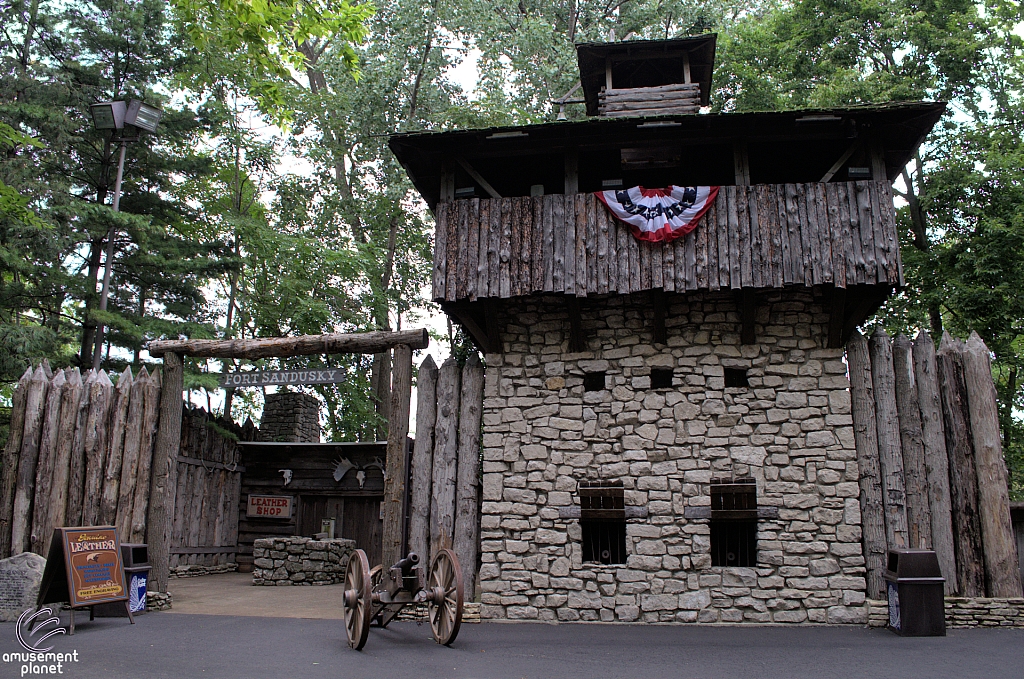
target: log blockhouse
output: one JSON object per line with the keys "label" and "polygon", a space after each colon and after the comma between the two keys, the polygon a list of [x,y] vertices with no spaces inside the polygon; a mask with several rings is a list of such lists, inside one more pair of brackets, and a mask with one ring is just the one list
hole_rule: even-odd
{"label": "log blockhouse", "polygon": [[[903,283],[891,185],[946,107],[928,102],[788,112],[704,114],[712,81],[715,36],[577,46],[588,119],[514,127],[395,134],[389,144],[436,218],[432,296],[486,354],[479,585],[484,618],[667,622],[866,622],[866,576],[849,382],[842,348],[853,331]],[[720,185],[717,199],[690,234],[666,244],[639,242],[594,196],[598,190],[670,186]]]}

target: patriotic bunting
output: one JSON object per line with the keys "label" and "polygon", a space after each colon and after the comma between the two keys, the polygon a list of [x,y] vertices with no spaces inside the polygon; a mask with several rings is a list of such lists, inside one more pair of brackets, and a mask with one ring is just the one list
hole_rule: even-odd
{"label": "patriotic bunting", "polygon": [[700,186],[694,187],[672,186],[662,189],[648,189],[640,186],[622,190],[597,192],[597,196],[617,219],[629,225],[634,236],[639,240],[653,242],[668,242],[685,235],[695,228],[698,221],[714,201],[719,190],[719,186]]}

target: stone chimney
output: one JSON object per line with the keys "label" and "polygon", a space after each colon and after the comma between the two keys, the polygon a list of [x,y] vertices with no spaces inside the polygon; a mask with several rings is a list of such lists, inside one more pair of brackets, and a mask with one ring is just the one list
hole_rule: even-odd
{"label": "stone chimney", "polygon": [[275,394],[268,394],[265,399],[265,404],[259,430],[259,441],[264,442],[320,442],[321,431],[319,421],[319,413],[320,401],[315,397],[307,394],[295,392],[280,392]]}

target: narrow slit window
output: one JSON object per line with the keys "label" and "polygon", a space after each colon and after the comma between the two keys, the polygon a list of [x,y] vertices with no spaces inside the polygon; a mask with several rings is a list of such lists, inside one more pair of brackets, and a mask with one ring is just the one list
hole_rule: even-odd
{"label": "narrow slit window", "polygon": [[724,386],[727,388],[748,388],[749,384],[746,370],[741,368],[724,368]]}
{"label": "narrow slit window", "polygon": [[756,485],[753,479],[741,479],[728,482],[711,484],[711,514],[710,529],[712,565],[730,567],[755,567],[757,562],[757,510]]}
{"label": "narrow slit window", "polygon": [[600,391],[606,388],[606,372],[592,372],[584,374],[584,387],[585,391]]}
{"label": "narrow slit window", "polygon": [[621,482],[613,482],[581,483],[579,490],[580,497],[583,561],[607,564],[622,564],[626,562],[626,527],[624,505],[624,490]]}
{"label": "narrow slit window", "polygon": [[673,370],[669,368],[652,368],[650,377],[652,389],[672,388]]}

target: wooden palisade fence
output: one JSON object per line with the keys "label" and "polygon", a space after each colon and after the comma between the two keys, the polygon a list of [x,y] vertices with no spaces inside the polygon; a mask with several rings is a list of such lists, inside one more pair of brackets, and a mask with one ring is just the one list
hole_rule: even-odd
{"label": "wooden palisade fence", "polygon": [[134,377],[129,367],[118,377],[116,387],[104,371],[88,371],[83,379],[77,367],[51,374],[45,364],[24,373],[14,394],[10,434],[4,450],[2,479],[0,485],[0,557],[29,550],[45,556],[54,526],[117,525],[122,542],[141,542],[145,541],[150,485],[150,471],[160,389],[160,374],[149,375],[145,367]]}
{"label": "wooden palisade fence", "polygon": [[946,592],[968,597],[1021,597],[1022,587],[1011,521],[1006,470],[1000,443],[996,398],[988,349],[975,332],[966,344],[944,335],[937,353],[930,335],[922,331],[914,342],[900,335],[894,342],[879,328],[869,340],[855,332],[846,349],[850,372],[854,432],[860,472],[862,528],[869,597],[884,598],[883,573],[887,549],[924,548],[935,549],[946,584]]}
{"label": "wooden palisade fence", "polygon": [[484,369],[477,356],[473,353],[461,369],[453,358],[446,360],[439,370],[428,355],[418,369],[416,434],[412,460],[409,532],[409,549],[418,553],[427,563],[439,549],[453,548],[462,568],[466,598],[473,599],[479,551],[479,530],[480,438],[483,397]]}

